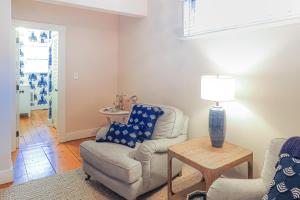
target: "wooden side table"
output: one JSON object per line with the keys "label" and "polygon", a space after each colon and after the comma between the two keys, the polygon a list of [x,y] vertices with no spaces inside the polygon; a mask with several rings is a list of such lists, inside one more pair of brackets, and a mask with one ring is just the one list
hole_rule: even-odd
{"label": "wooden side table", "polygon": [[110,107],[106,108],[103,108],[99,110],[100,113],[105,116],[107,120],[110,125],[112,124],[112,122],[111,118],[114,117],[121,117],[123,123],[124,122],[125,122],[128,117],[130,113],[129,111],[121,110],[114,111],[116,110],[114,110]]}
{"label": "wooden side table", "polygon": [[205,191],[207,191],[213,182],[218,178],[225,172],[230,169],[244,162],[248,162],[248,178],[253,178],[253,154],[251,151],[237,145],[225,142],[223,148],[216,148],[212,147],[209,137],[202,137],[197,139],[193,139],[180,144],[177,144],[169,148],[168,153],[168,199],[171,200],[175,194],[173,193],[172,188],[172,159],[175,158],[192,167],[200,171],[203,175],[205,183]]}

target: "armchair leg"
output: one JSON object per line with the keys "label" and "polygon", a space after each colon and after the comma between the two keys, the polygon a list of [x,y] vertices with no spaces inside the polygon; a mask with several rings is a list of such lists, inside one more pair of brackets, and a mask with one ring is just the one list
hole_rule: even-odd
{"label": "armchair leg", "polygon": [[87,174],[87,175],[85,179],[86,181],[90,180],[91,176]]}

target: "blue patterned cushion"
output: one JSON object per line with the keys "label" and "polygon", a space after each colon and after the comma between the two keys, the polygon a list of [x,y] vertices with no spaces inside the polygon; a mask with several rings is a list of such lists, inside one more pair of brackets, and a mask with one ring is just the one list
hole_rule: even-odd
{"label": "blue patterned cushion", "polygon": [[153,135],[154,128],[158,118],[162,115],[164,114],[164,113],[161,108],[153,106],[141,105],[142,104],[137,104],[133,106],[132,111],[130,115],[130,117],[128,121],[128,124],[137,125],[140,127],[138,142],[144,142],[142,141],[147,140],[151,139],[152,133]]}
{"label": "blue patterned cushion", "polygon": [[114,122],[110,127],[106,135],[96,141],[99,142],[107,142],[125,145],[132,148],[135,148],[138,138],[139,126],[135,125],[128,125],[120,123]]}
{"label": "blue patterned cushion", "polygon": [[263,197],[263,200],[287,200],[300,199],[300,159],[293,157],[290,154],[284,153],[280,155],[280,161],[277,163],[276,168],[276,173],[274,179],[271,184],[270,187],[269,193]]}

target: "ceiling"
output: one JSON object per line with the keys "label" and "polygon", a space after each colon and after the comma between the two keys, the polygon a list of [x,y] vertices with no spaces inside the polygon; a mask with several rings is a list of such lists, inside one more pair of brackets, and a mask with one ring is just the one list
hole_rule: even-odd
{"label": "ceiling", "polygon": [[134,17],[143,17],[147,16],[147,0],[36,0],[42,2],[56,4],[75,7],[102,12],[106,12],[114,14],[129,16]]}

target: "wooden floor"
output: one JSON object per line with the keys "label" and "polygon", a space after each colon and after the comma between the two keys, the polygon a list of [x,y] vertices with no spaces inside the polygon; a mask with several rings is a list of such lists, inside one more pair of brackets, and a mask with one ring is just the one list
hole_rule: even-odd
{"label": "wooden floor", "polygon": [[[32,180],[54,175],[54,174],[80,168],[82,163],[79,152],[79,145],[84,141],[93,139],[95,138],[89,138],[67,142],[62,144],[58,143],[58,139],[55,128],[48,127],[47,110],[39,110],[37,111],[33,111],[31,117],[22,117],[20,123],[20,143],[19,150],[12,154],[14,166],[14,179],[13,183],[2,185],[0,185],[0,189],[8,187],[14,184],[24,183]],[[202,177],[199,172],[189,167],[185,166],[183,169],[183,176],[176,179],[173,183],[173,191],[181,191],[183,186],[189,188],[177,194],[175,199],[178,200],[186,199],[186,195],[192,191],[204,187],[198,184]],[[161,192],[154,193],[152,199],[167,199],[167,186],[164,186]]]}
{"label": "wooden floor", "polygon": [[9,186],[12,184],[18,184],[48,176],[54,175],[54,174],[67,171],[81,167],[81,159],[79,153],[79,146],[81,142],[92,139],[90,138],[67,142],[68,143],[59,144],[57,135],[55,129],[48,126],[48,110],[36,110],[38,111],[33,111],[31,117],[21,117],[20,124],[20,141],[19,150],[13,153],[12,155],[14,167],[14,178],[13,183],[10,184],[0,185],[0,188],[4,188]]}

